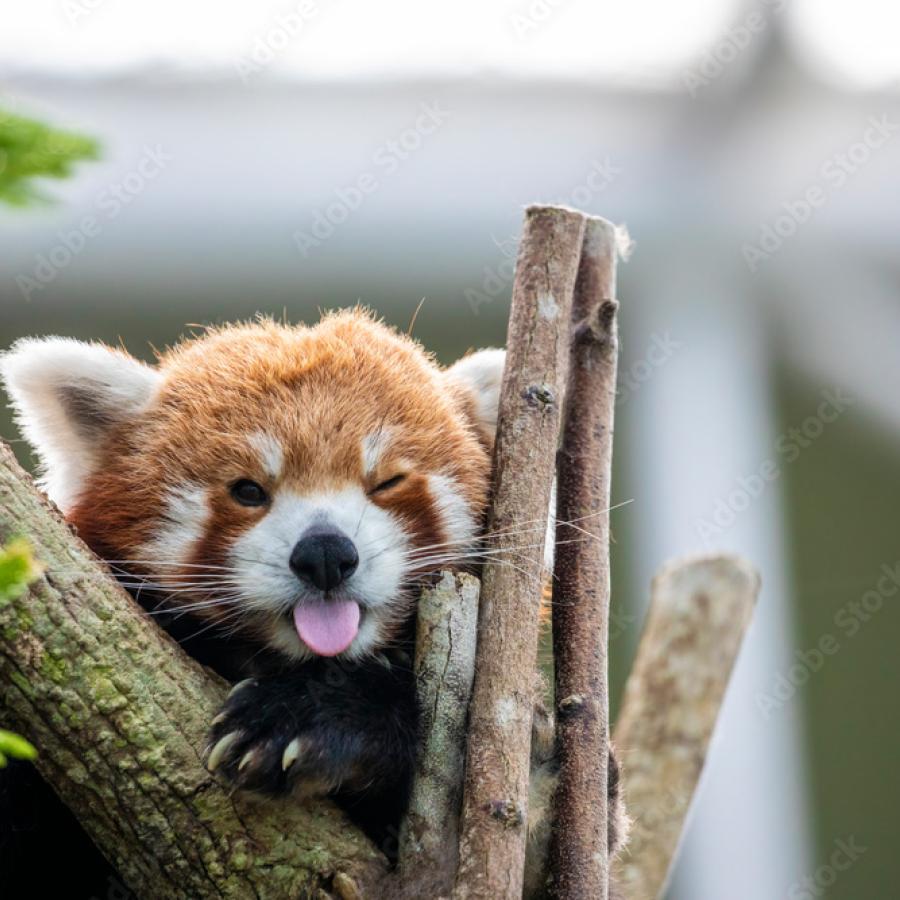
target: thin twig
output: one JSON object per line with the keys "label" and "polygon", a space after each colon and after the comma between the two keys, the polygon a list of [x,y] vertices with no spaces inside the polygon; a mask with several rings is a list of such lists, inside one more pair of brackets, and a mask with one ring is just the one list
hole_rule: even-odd
{"label": "thin twig", "polygon": [[[615,279],[617,255],[616,227],[603,219],[588,220],[574,298],[572,342],[561,449],[558,457],[556,578],[553,587],[553,634],[558,751],[560,770],[555,798],[550,863],[550,885],[553,896],[570,900],[606,900],[608,893],[607,817],[608,704],[608,631],[610,586],[609,541],[609,507],[617,353]],[[595,541],[574,540],[577,534],[568,523],[581,518]]]}

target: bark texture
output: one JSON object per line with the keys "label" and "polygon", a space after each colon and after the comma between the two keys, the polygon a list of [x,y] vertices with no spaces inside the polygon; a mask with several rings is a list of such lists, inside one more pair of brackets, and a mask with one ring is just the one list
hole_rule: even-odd
{"label": "bark texture", "polygon": [[22,597],[0,604],[0,709],[4,723],[26,736],[39,750],[37,766],[139,898],[199,900],[207,898],[259,898],[263,900],[379,896],[377,885],[387,865],[379,853],[332,805],[322,802],[304,806],[292,800],[259,802],[219,784],[204,768],[201,755],[209,724],[227,691],[227,685],[193,661],[117,586],[103,566],[36,489],[0,441],[0,542],[15,535],[26,536],[46,571]]}
{"label": "bark texture", "polygon": [[615,226],[602,219],[588,219],[573,303],[571,354],[557,476],[557,521],[552,613],[559,778],[555,796],[550,858],[550,893],[557,898],[604,900],[608,897],[607,806],[607,769],[609,734],[608,675],[608,632],[610,592],[609,517],[613,426],[617,357],[615,278],[618,251]]}
{"label": "bark texture", "polygon": [[449,897],[458,865],[459,829],[466,737],[467,713],[474,678],[479,588],[479,581],[471,575],[443,572],[437,586],[423,591],[417,610],[415,669],[420,714],[421,744],[410,804],[401,830],[398,898]]}
{"label": "bark texture", "polygon": [[666,566],[654,579],[649,614],[627,685],[615,737],[626,780],[626,798],[633,823],[629,848],[617,868],[617,880],[630,900],[654,900],[662,895],[688,812],[706,757],[708,746],[734,664],[753,611],[759,587],[759,577],[749,564],[733,556],[712,556],[677,561]]}
{"label": "bark texture", "polygon": [[519,900],[522,894],[528,797],[530,739],[541,590],[540,576],[543,554],[543,529],[534,527],[548,513],[569,347],[568,341],[573,293],[584,234],[585,216],[560,207],[530,207],[527,211],[514,282],[495,454],[494,497],[488,521],[487,553],[495,559],[485,565],[482,584],[476,672],[470,715],[459,871],[454,897]]}

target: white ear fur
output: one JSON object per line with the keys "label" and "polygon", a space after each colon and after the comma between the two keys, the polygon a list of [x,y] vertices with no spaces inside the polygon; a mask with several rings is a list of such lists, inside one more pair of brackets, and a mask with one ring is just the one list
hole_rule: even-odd
{"label": "white ear fur", "polygon": [[445,377],[451,384],[464,390],[473,399],[475,406],[476,423],[483,434],[488,444],[493,444],[497,425],[500,391],[506,355],[506,350],[492,348],[480,350],[463,357],[446,370]]}
{"label": "white ear fur", "polygon": [[11,399],[17,422],[24,436],[38,454],[42,465],[41,484],[47,493],[64,511],[73,503],[82,484],[95,465],[98,446],[111,429],[140,413],[150,402],[161,377],[158,371],[121,351],[98,344],[89,344],[66,338],[51,337],[42,339],[22,339],[0,357],[0,376]]}

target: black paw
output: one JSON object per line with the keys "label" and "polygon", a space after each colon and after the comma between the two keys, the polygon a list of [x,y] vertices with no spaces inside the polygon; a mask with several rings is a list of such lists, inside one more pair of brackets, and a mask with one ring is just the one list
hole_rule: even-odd
{"label": "black paw", "polygon": [[303,794],[347,793],[392,789],[407,776],[415,750],[415,712],[410,691],[397,682],[397,674],[380,666],[308,666],[296,671],[244,681],[234,687],[212,725],[206,755],[208,769],[229,779],[236,787],[266,794],[282,794],[291,791]]}
{"label": "black paw", "polygon": [[309,699],[292,690],[290,697],[266,681],[247,680],[235,685],[220,712],[213,721],[206,756],[206,765],[210,771],[223,776],[239,788],[267,794],[281,794],[294,790],[304,794],[322,794],[335,791],[350,773],[342,770],[343,759],[333,751],[334,736],[311,707]]}

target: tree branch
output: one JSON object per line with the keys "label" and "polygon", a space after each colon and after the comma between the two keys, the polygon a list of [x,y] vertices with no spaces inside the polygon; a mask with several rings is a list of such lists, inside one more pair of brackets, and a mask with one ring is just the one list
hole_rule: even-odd
{"label": "tree branch", "polygon": [[0,603],[0,704],[4,723],[24,734],[39,750],[38,767],[138,897],[195,900],[210,898],[255,898],[285,900],[315,896],[350,898],[379,895],[375,886],[387,865],[375,848],[328,802],[302,806],[295,800],[257,802],[250,796],[234,794],[208,774],[200,758],[207,730],[226,693],[227,685],[195,662],[151,622],[35,488],[0,441],[0,542],[14,535],[26,535],[46,572],[21,597]]}
{"label": "tree branch", "polygon": [[753,611],[760,579],[748,563],[733,556],[710,556],[677,561],[663,568],[654,580],[650,610],[627,685],[614,739],[623,763],[629,814],[634,818],[628,852],[617,867],[617,880],[631,899],[650,900],[661,897],[703,766],[711,737],[734,664]]}
{"label": "tree branch", "polygon": [[615,226],[603,219],[591,218],[586,227],[572,313],[573,329],[561,449],[558,457],[556,554],[552,612],[559,779],[555,795],[550,858],[550,887],[554,897],[605,900],[608,895],[607,810],[607,772],[609,725],[608,686],[608,632],[610,581],[609,552],[609,512],[617,351],[615,284],[617,237]]}
{"label": "tree branch", "polygon": [[443,572],[437,586],[423,590],[417,609],[415,664],[418,703],[421,711],[421,734],[419,754],[410,804],[401,829],[398,875],[401,884],[394,896],[410,899],[446,897],[450,895],[458,866],[460,808],[462,793],[467,714],[474,676],[479,590],[479,581],[471,575]]}
{"label": "tree branch", "polygon": [[[479,619],[477,661],[469,727],[459,874],[454,894],[457,899],[480,898],[519,900],[522,895],[528,795],[530,739],[534,695],[533,678],[536,662],[544,530],[539,524],[548,514],[567,358],[572,296],[581,252],[585,218],[581,213],[557,207],[529,207],[526,216],[514,283],[495,454],[494,498],[488,520],[488,551],[494,558],[484,566]],[[523,534],[527,535],[531,551],[522,551]]]}

